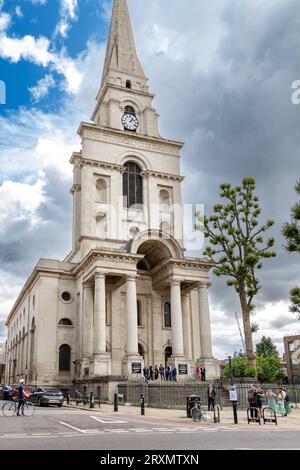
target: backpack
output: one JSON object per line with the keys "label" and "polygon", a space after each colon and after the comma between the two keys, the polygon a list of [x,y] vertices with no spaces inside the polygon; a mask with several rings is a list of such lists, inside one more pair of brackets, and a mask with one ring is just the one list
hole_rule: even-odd
{"label": "backpack", "polygon": [[255,404],[256,402],[255,393],[253,389],[250,389],[248,392],[248,400],[249,404]]}

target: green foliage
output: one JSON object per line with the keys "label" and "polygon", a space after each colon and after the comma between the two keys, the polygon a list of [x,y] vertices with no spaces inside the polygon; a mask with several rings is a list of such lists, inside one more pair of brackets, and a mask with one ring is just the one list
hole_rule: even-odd
{"label": "green foliage", "polygon": [[275,242],[273,236],[264,241],[262,234],[275,224],[271,219],[260,226],[258,218],[261,213],[258,197],[254,195],[255,183],[254,178],[244,178],[241,186],[234,187],[227,183],[222,184],[220,196],[224,200],[224,204],[215,204],[213,215],[198,220],[204,231],[205,237],[209,239],[210,245],[204,250],[204,255],[208,257],[215,267],[213,272],[217,277],[228,276],[227,286],[233,286],[239,294],[241,283],[245,286],[249,309],[253,298],[258,292],[260,288],[259,282],[254,271],[262,269],[262,260],[277,256],[272,249]]}
{"label": "green foliage", "polygon": [[270,337],[266,338],[268,337],[263,336],[260,341],[256,346],[256,356],[266,357],[273,356],[279,357],[279,354],[277,348]]}
{"label": "green foliage", "polygon": [[298,314],[298,318],[300,321],[300,288],[296,287],[293,287],[290,292],[290,296],[292,304],[290,307],[290,311],[293,313],[297,313]]}
{"label": "green foliage", "polygon": [[[300,253],[300,200],[292,207],[291,212],[291,219],[290,223],[284,224],[282,232],[288,242],[286,248],[288,252],[293,253]],[[298,314],[298,318],[300,321],[300,290],[297,286],[290,290],[290,297],[291,301],[290,312]],[[296,184],[294,190],[295,188],[296,193],[300,195],[300,179]]]}
{"label": "green foliage", "polygon": [[[232,367],[231,366],[233,378],[239,378],[250,377],[255,378],[257,377],[260,382],[265,383],[272,383],[276,382],[284,377],[284,373],[281,368],[279,356],[275,354],[270,356],[264,356],[256,355],[256,367],[249,365],[247,357],[243,353],[239,353],[234,355],[231,361]],[[228,364],[223,371],[223,377],[230,379],[230,369]]]}
{"label": "green foliage", "polygon": [[251,331],[253,334],[258,332],[260,327],[259,328],[259,324],[257,323],[252,323],[251,326]]}
{"label": "green foliage", "polygon": [[281,368],[279,356],[277,355],[272,355],[270,356],[256,356],[256,360],[257,374],[258,380],[262,383],[273,383],[283,378],[285,374],[283,372]]}
{"label": "green foliage", "polygon": [[[233,377],[256,377],[256,370],[254,366],[250,366],[248,363],[248,360],[244,353],[239,352],[241,353],[235,353],[231,361],[231,365],[232,373]],[[230,365],[226,366],[223,372],[223,377],[226,378],[230,378],[230,370],[229,366]]]}

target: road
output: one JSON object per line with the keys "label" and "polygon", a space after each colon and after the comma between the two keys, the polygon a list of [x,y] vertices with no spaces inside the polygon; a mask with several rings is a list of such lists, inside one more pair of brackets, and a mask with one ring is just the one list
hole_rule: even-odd
{"label": "road", "polygon": [[226,449],[230,450],[247,449],[295,449],[300,450],[300,430],[279,429],[272,426],[261,426],[251,425],[247,428],[222,425],[194,423],[190,420],[182,420],[182,424],[167,422],[160,418],[154,418],[113,413],[100,413],[93,410],[81,411],[75,409],[37,408],[34,417],[14,416],[6,419],[0,412],[0,450],[131,450],[179,450]]}

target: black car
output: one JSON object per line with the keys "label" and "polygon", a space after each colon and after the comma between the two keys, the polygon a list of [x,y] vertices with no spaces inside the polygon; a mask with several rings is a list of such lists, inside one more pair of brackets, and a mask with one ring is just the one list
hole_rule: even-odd
{"label": "black car", "polygon": [[40,406],[58,405],[56,406],[61,407],[62,407],[64,400],[63,393],[59,390],[52,387],[39,387],[34,390],[34,391],[30,397],[30,402],[32,403],[36,403]]}
{"label": "black car", "polygon": [[7,400],[12,400],[12,395],[13,391],[12,387],[4,385],[1,385],[0,390],[0,399]]}

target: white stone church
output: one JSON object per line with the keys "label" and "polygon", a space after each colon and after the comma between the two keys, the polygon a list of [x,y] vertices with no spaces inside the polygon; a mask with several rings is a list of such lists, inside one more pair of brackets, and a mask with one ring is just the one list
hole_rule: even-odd
{"label": "white stone church", "polygon": [[78,131],[82,141],[82,151],[73,154],[71,160],[74,170],[74,183],[71,190],[73,197],[73,245],[71,253],[62,261],[41,259],[24,286],[7,319],[8,335],[6,350],[6,382],[13,383],[25,375],[27,383],[69,387],[74,383],[96,388],[97,384],[105,382],[110,396],[113,385],[120,381],[142,379],[143,366],[173,364],[177,365],[179,381],[189,381],[197,365],[205,366],[208,380],[219,376],[218,362],[212,356],[211,330],[208,297],[209,280],[208,273],[211,266],[206,260],[184,257],[183,228],[181,192],[180,153],[183,143],[160,137],[158,125],[159,115],[152,105],[154,95],[150,92],[147,79],[137,54],[126,0],[115,0],[113,10],[102,80],[91,122],[82,122]]}

